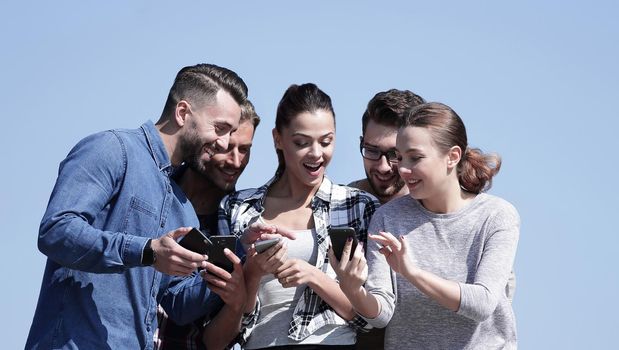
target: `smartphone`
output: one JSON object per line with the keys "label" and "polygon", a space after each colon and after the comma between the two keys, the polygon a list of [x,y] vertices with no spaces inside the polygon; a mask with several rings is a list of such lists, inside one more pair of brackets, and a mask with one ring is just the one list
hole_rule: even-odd
{"label": "smartphone", "polygon": [[255,242],[255,249],[257,253],[262,253],[270,248],[276,244],[282,239],[280,238],[275,238],[271,239],[263,240]]}
{"label": "smartphone", "polygon": [[184,236],[181,239],[178,244],[187,249],[200,254],[208,254],[209,247],[213,244],[209,238],[197,228],[192,228],[192,230]]}
{"label": "smartphone", "polygon": [[354,228],[348,227],[333,227],[328,230],[331,241],[331,245],[334,252],[335,256],[338,260],[341,260],[342,255],[344,247],[348,238],[352,238],[352,248],[350,254],[351,259],[358,243],[358,242]]}
{"label": "smartphone", "polygon": [[237,236],[232,235],[216,235],[210,237],[211,244],[207,252],[208,256],[208,261],[221,268],[231,273],[233,270],[233,263],[226,257],[224,253],[224,249],[227,248],[234,253],[236,253]]}

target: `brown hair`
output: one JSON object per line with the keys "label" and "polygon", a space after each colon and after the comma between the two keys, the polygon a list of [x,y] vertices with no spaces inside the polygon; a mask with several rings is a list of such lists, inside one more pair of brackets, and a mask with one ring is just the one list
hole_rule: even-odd
{"label": "brown hair", "polygon": [[432,102],[420,105],[408,111],[401,128],[410,126],[427,128],[431,133],[433,141],[442,152],[447,153],[452,146],[458,146],[464,151],[457,168],[458,179],[461,187],[468,192],[479,193],[490,189],[493,177],[499,172],[501,165],[501,157],[497,154],[484,154],[479,148],[469,148],[465,126],[460,117],[448,106],[441,103]]}
{"label": "brown hair", "polygon": [[257,114],[255,110],[255,108],[251,101],[248,99],[240,106],[241,108],[241,112],[240,123],[247,121],[251,122],[255,130],[259,124],[261,119],[260,118]]}
{"label": "brown hair", "polygon": [[186,100],[200,108],[206,104],[215,100],[217,92],[221,89],[229,93],[240,106],[246,101],[248,91],[247,87],[243,80],[234,72],[226,68],[211,64],[196,64],[198,65],[184,67],[179,71],[169,92],[167,100],[164,109],[163,115],[170,115],[181,100]]}
{"label": "brown hair", "polygon": [[414,107],[426,102],[422,97],[408,90],[389,89],[391,90],[379,92],[369,101],[366,109],[362,117],[362,135],[365,135],[367,126],[370,120],[382,125],[397,128],[401,125],[406,111]]}
{"label": "brown hair", "polygon": [[[276,130],[281,133],[283,128],[288,126],[293,119],[300,114],[306,112],[312,113],[319,110],[323,110],[331,113],[335,122],[335,115],[330,97],[313,83],[306,83],[301,85],[293,84],[287,89],[279,103],[277,108],[275,126]],[[278,158],[278,168],[276,174],[281,175],[286,167],[282,150],[276,150]]]}

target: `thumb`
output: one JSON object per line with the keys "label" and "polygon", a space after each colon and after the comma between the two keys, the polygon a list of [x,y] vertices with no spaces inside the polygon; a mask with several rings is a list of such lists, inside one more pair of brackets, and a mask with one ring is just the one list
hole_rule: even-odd
{"label": "thumb", "polygon": [[177,240],[179,238],[184,236],[192,230],[192,227],[181,227],[177,229],[173,231],[172,231],[167,235],[169,235],[175,240]]}
{"label": "thumb", "polygon": [[407,244],[407,240],[405,236],[404,235],[400,235],[399,238],[401,247],[400,249],[404,254],[407,253],[408,246]]}

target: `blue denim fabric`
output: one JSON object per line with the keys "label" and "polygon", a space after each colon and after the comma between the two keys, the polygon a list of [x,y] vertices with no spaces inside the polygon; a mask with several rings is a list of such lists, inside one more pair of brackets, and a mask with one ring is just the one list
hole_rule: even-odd
{"label": "blue denim fabric", "polygon": [[153,333],[156,329],[156,309],[159,302],[176,322],[183,324],[209,313],[208,303],[209,291],[198,274],[185,278],[171,277],[157,272],[154,268],[140,266],[142,250],[149,238],[155,238],[181,226],[199,226],[192,206],[179,187],[170,178],[172,167],[166,150],[158,131],[152,122],[147,122],[138,129],[105,131],[86,137],[75,146],[60,166],[58,178],[40,226],[38,244],[40,251],[48,256],[37,307],[26,345],[27,349],[35,348],[48,349],[151,349],[153,345]]}

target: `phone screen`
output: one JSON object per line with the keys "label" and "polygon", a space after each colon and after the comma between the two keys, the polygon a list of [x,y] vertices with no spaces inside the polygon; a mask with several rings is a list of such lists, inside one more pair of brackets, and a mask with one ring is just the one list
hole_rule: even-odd
{"label": "phone screen", "polygon": [[196,228],[192,228],[192,230],[184,236],[181,239],[178,244],[187,249],[200,254],[207,254],[209,247],[212,243],[206,235]]}
{"label": "phone screen", "polygon": [[221,235],[219,236],[211,236],[210,239],[212,243],[207,252],[208,256],[208,261],[221,268],[229,272],[233,272],[233,263],[226,257],[224,253],[224,249],[227,248],[236,254],[236,247],[237,237],[233,235]]}
{"label": "phone screen", "polygon": [[342,255],[345,243],[350,236],[353,240],[352,247],[350,254],[351,259],[358,243],[354,229],[350,227],[333,227],[329,229],[329,234],[331,241],[331,245],[334,252],[335,256],[338,260],[341,260]]}

